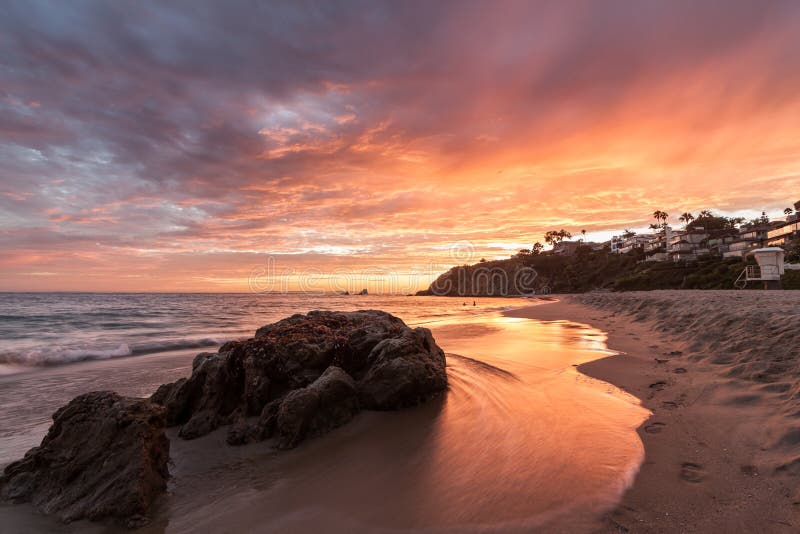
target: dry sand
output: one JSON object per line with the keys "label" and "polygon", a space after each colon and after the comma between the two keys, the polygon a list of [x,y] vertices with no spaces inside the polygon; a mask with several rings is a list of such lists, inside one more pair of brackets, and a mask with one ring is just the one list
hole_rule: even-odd
{"label": "dry sand", "polygon": [[509,312],[514,315],[544,320],[568,320],[593,326],[608,333],[608,348],[623,353],[582,365],[579,369],[585,374],[612,383],[637,396],[653,414],[638,430],[647,454],[640,472],[618,507],[606,516],[600,532],[626,532],[779,533],[800,532],[800,339],[800,292],[724,291],[657,291],[628,293],[598,293],[559,297],[559,302]]}

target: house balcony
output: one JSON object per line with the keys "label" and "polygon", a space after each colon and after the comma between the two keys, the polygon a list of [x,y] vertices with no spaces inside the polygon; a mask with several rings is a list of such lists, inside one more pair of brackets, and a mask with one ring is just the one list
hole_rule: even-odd
{"label": "house balcony", "polygon": [[741,240],[743,241],[738,241],[731,243],[729,247],[730,251],[743,251],[753,247],[757,245],[757,243],[753,241],[747,240]]}
{"label": "house balcony", "polygon": [[767,233],[767,239],[770,240],[781,237],[787,237],[792,234],[800,232],[800,222],[794,222],[775,229],[771,230]]}
{"label": "house balcony", "polygon": [[670,253],[689,253],[693,252],[695,247],[689,243],[681,242],[679,243],[675,243],[670,246]]}
{"label": "house balcony", "polygon": [[682,236],[684,241],[694,244],[698,244],[708,239],[708,234],[704,233],[688,233]]}

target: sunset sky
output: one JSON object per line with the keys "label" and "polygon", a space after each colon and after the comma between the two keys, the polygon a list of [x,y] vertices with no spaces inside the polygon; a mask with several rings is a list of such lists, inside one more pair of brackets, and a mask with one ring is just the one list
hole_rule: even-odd
{"label": "sunset sky", "polygon": [[247,291],[249,277],[286,273],[293,289],[306,272],[324,281],[351,273],[364,287],[395,272],[402,291],[416,289],[453,264],[503,256],[541,239],[546,230],[562,228],[603,240],[621,228],[646,228],[655,208],[675,215],[706,208],[751,217],[763,211],[775,216],[800,198],[800,1],[693,1],[493,2],[446,2],[0,2],[0,290]]}

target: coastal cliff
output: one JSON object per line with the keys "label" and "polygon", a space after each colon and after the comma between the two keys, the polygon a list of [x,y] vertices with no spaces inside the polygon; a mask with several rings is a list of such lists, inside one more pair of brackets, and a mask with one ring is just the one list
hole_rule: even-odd
{"label": "coastal cliff", "polygon": [[[636,251],[626,254],[612,254],[608,249],[594,250],[588,247],[579,247],[575,255],[560,255],[547,253],[518,255],[502,260],[484,261],[471,265],[456,266],[441,275],[425,290],[419,291],[416,295],[477,297],[498,296],[516,296],[547,293],[581,293],[599,289],[617,291],[672,289],[732,289],[734,282],[744,268],[744,263],[739,259],[706,258],[695,262],[645,262],[643,253]],[[795,283],[792,279],[783,286],[792,289]]]}

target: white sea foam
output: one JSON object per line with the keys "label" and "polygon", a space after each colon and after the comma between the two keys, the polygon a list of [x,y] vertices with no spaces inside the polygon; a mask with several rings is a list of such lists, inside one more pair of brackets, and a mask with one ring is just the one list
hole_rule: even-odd
{"label": "white sea foam", "polygon": [[225,339],[215,338],[199,338],[195,339],[176,339],[134,344],[121,344],[114,346],[55,346],[39,347],[10,352],[0,353],[0,364],[12,364],[30,366],[45,366],[91,360],[99,360],[177,350],[218,346],[225,342]]}
{"label": "white sea foam", "polygon": [[33,348],[0,354],[0,363],[30,365],[28,366],[50,365],[80,361],[106,359],[131,355],[131,351],[127,344],[121,344],[115,347],[102,348],[98,347],[63,347],[54,346]]}

